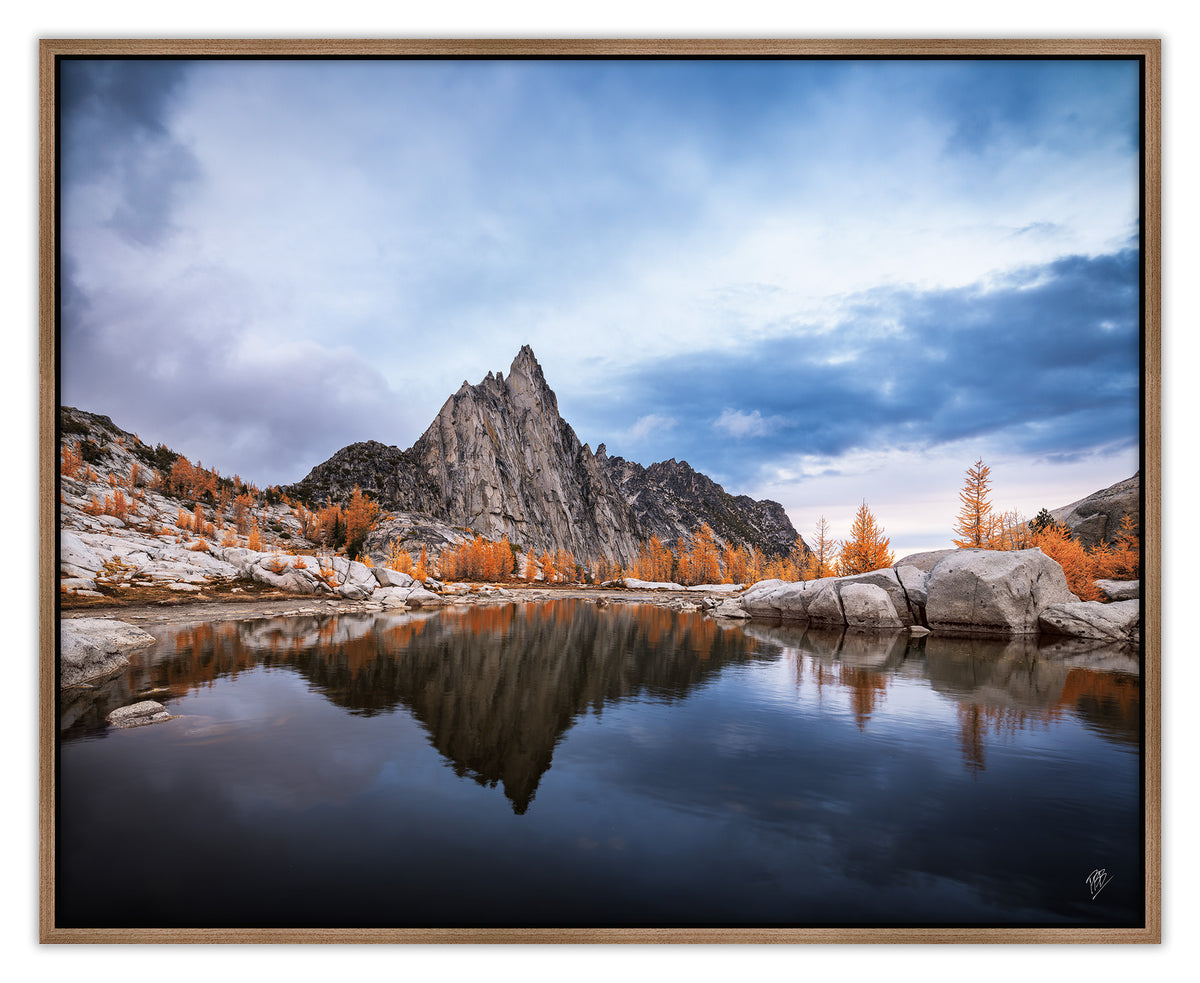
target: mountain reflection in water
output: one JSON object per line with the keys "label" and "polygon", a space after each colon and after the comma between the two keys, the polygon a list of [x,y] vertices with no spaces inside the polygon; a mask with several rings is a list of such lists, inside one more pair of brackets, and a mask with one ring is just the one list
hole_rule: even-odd
{"label": "mountain reflection in water", "polygon": [[516,813],[525,813],[563,735],[579,715],[634,696],[677,701],[733,663],[784,658],[795,662],[797,683],[845,690],[861,731],[899,673],[924,676],[933,690],[957,702],[963,760],[971,770],[986,767],[985,740],[1073,713],[1107,737],[1136,747],[1140,740],[1140,686],[1138,657],[1127,648],[1056,641],[1039,650],[1037,639],[923,638],[753,623],[740,628],[691,612],[675,612],[654,605],[624,604],[599,609],[593,601],[574,600],[460,607],[432,614],[303,616],[243,622],[206,623],[163,633],[158,647],[136,659],[131,671],[96,694],[80,693],[88,710],[63,716],[67,739],[98,725],[108,711],[154,689],[178,696],[257,666],[292,668],[326,699],[354,714],[368,717],[406,707],[425,727],[433,744],[459,774],[491,787],[501,784]]}
{"label": "mountain reflection in water", "polygon": [[[860,634],[760,623],[732,623],[637,603],[565,600],[453,607],[433,612],[306,616],[153,628],[159,644],[134,654],[128,671],[101,686],[62,694],[57,896],[63,925],[938,924],[1132,924],[1141,913],[1140,665],[1129,649],[1074,643]],[[143,698],[157,699],[180,719],[131,731],[106,727],[107,712]],[[113,876],[115,858],[134,859],[171,857],[151,878]],[[1098,899],[1090,898],[1083,879],[1098,866],[1116,875]]]}

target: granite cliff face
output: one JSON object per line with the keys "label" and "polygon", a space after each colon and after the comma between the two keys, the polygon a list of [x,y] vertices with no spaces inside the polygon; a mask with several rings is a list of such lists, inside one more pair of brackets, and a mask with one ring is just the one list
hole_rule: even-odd
{"label": "granite cliff face", "polygon": [[385,509],[422,514],[496,540],[504,536],[525,551],[565,548],[580,558],[607,558],[627,565],[635,559],[639,545],[653,535],[670,542],[693,533],[706,521],[722,540],[754,544],[770,555],[786,552],[798,536],[779,504],[732,496],[705,476],[674,460],[647,467],[607,456],[603,447],[594,455],[559,414],[557,402],[529,345],[522,347],[507,375],[490,373],[474,387],[466,382],[448,399],[429,428],[408,451],[374,442],[351,444],[314,469],[290,490],[312,501],[343,500],[357,484]]}

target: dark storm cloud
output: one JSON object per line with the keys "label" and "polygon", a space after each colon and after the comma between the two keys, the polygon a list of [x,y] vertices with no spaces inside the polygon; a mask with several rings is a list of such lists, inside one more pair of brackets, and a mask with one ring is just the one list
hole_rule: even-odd
{"label": "dark storm cloud", "polygon": [[171,229],[171,211],[186,186],[200,175],[194,154],[172,135],[167,119],[185,84],[189,63],[164,60],[65,60],[60,67],[59,89],[61,120],[61,168],[63,191],[68,194],[81,187],[111,184],[106,224],[130,241],[145,246],[158,246]]}
{"label": "dark storm cloud", "polygon": [[735,354],[693,352],[666,359],[629,377],[620,405],[676,419],[677,426],[649,451],[688,457],[693,465],[747,481],[760,462],[795,453],[834,457],[849,451],[890,447],[929,448],[968,438],[987,438],[1014,452],[1062,462],[1138,441],[1139,345],[1137,252],[1129,250],[1093,258],[1074,256],[964,288],[923,292],[882,287],[849,299],[834,330],[763,340]]}
{"label": "dark storm cloud", "polygon": [[75,300],[80,328],[70,334],[62,363],[62,389],[69,403],[105,414],[151,443],[163,442],[191,458],[264,484],[297,481],[312,467],[343,446],[357,439],[386,439],[401,416],[398,398],[368,359],[349,348],[304,341],[265,341],[257,339],[251,285],[220,272],[198,270],[173,284],[171,292],[130,298],[121,292],[96,291],[85,305]]}

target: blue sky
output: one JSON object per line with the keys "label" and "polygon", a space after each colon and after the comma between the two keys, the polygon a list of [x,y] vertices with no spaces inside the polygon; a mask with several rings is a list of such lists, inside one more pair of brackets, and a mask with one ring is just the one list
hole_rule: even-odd
{"label": "blue sky", "polygon": [[1138,76],[1133,62],[67,62],[62,71],[62,400],[259,483],[294,481],[344,444],[370,438],[409,447],[460,383],[508,366],[521,344],[531,344],[580,439],[646,464],[674,456],[711,475],[730,491],[781,500],[801,534],[823,513],[841,536],[865,498],[900,552],[948,545],[963,472],[979,456],[992,466],[995,504],[1034,515],[1133,474],[1138,464]]}

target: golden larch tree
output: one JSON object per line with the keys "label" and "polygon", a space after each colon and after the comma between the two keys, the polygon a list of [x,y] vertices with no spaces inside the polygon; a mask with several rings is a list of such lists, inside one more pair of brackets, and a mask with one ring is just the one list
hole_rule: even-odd
{"label": "golden larch tree", "polygon": [[712,584],[720,581],[720,573],[719,553],[716,545],[713,529],[705,522],[696,533],[692,553],[692,573],[697,584]]}
{"label": "golden larch tree", "polygon": [[884,528],[878,525],[865,500],[856,514],[850,537],[841,548],[838,573],[844,576],[873,571],[890,566],[894,561],[894,555],[889,551],[890,540],[884,536]]}
{"label": "golden larch tree", "polygon": [[816,524],[813,545],[806,559],[801,579],[806,580],[813,580],[831,576],[836,568],[838,549],[837,541],[832,537],[827,519],[823,514]]}
{"label": "golden larch tree", "polygon": [[731,542],[727,542],[722,550],[721,561],[724,572],[722,582],[732,584],[746,583],[751,558],[746,549],[736,546]]}
{"label": "golden larch tree", "polygon": [[992,508],[988,499],[990,482],[990,470],[981,459],[967,470],[965,484],[959,495],[961,506],[955,524],[954,531],[960,538],[954,540],[955,546],[961,548],[987,548],[992,530],[989,520]]}

